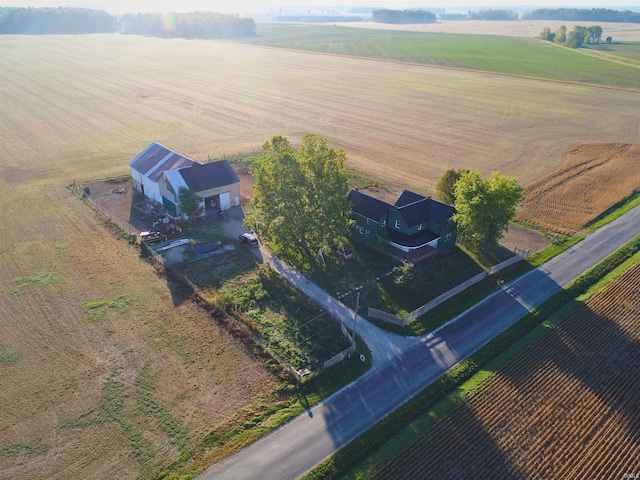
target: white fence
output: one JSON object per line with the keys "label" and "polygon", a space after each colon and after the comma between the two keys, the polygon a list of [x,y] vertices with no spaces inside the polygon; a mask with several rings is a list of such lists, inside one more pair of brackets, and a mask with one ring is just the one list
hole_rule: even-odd
{"label": "white fence", "polygon": [[486,278],[487,273],[483,271],[470,279],[437,297],[426,304],[411,312],[407,317],[408,318],[407,322],[415,319],[432,309],[454,296]]}
{"label": "white fence", "polygon": [[489,271],[489,275],[492,275],[505,268],[516,263],[524,258],[522,255],[518,254],[502,262],[501,263],[491,267]]}
{"label": "white fence", "polygon": [[323,367],[327,368],[338,363],[342,361],[346,358],[352,353],[356,351],[356,345],[354,341],[351,346],[341,352],[330,359],[324,362]]}
{"label": "white fence", "polygon": [[346,336],[349,341],[350,345],[349,347],[328,360],[324,362],[323,367],[327,368],[338,363],[342,361],[346,358],[352,353],[356,351],[356,345],[354,340],[349,333],[344,324],[341,320],[341,329],[342,333]]}
{"label": "white fence", "polygon": [[400,317],[394,314],[375,309],[370,307],[368,310],[368,317],[374,318],[398,325],[403,326],[407,323],[403,317]]}
{"label": "white fence", "polygon": [[482,272],[425,304],[403,317],[393,314],[371,308],[368,309],[368,316],[377,319],[400,326],[404,326],[409,322],[419,317],[442,303],[475,284],[503,269],[518,262],[524,258],[523,255],[518,254],[509,259],[491,267],[488,272]]}

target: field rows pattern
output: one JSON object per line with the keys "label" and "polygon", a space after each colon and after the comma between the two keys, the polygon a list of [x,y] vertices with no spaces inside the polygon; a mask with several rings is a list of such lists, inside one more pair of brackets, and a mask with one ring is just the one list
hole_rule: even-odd
{"label": "field rows pattern", "polygon": [[487,175],[493,170],[518,177],[523,186],[558,168],[570,147],[585,141],[585,133],[609,142],[637,142],[640,123],[634,106],[638,93],[479,73],[206,41],[165,40],[116,35],[99,35],[82,37],[56,36],[51,38],[3,36],[0,47],[5,53],[0,74],[0,99],[3,109],[0,138],[4,151],[2,179],[12,183],[50,176],[57,171],[85,173],[79,180],[87,180],[86,161],[96,174],[126,173],[126,163],[154,140],[201,160],[256,150],[273,135],[284,135],[296,142],[309,131],[327,138],[332,146],[345,149],[349,166],[420,191],[434,191],[438,180],[448,167],[475,168]]}
{"label": "field rows pattern", "polygon": [[[153,140],[200,160],[256,150],[273,135],[287,135],[294,142],[309,131],[328,138],[330,145],[347,151],[349,166],[417,190],[434,190],[439,177],[449,167],[475,168],[487,174],[494,168],[528,183],[557,168],[571,146],[584,142],[585,134],[612,142],[638,142],[640,127],[635,93],[540,81],[204,41],[166,40],[113,34],[77,36],[0,35],[0,205],[0,358],[0,474],[0,478],[135,478],[141,474],[141,462],[132,456],[130,442],[114,422],[61,430],[59,424],[99,410],[104,387],[117,382],[126,398],[121,410],[149,442],[156,455],[146,466],[154,468],[180,454],[152,416],[141,413],[135,399],[135,381],[146,368],[155,379],[153,394],[159,405],[186,426],[193,440],[268,401],[277,381],[243,346],[201,310],[180,298],[162,278],[64,187],[73,183],[128,173],[128,162]],[[87,302],[110,301],[123,295],[135,300],[129,312],[110,310],[97,322],[84,307]],[[33,283],[20,294],[9,294],[18,281],[50,277],[56,283]]]}
{"label": "field rows pattern", "polygon": [[482,390],[440,423],[402,455],[386,466],[376,477],[380,479],[411,478],[524,478],[623,478],[624,474],[638,473],[640,466],[640,443],[638,439],[640,428],[640,376],[636,374],[640,356],[640,263],[576,311],[542,341],[526,350],[504,370],[496,374]]}
{"label": "field rows pattern", "polygon": [[564,164],[556,171],[527,186],[524,199],[517,214],[516,220],[528,223],[563,234],[573,233],[634,191],[640,190],[640,144],[624,144],[590,143],[576,146],[570,151]]}

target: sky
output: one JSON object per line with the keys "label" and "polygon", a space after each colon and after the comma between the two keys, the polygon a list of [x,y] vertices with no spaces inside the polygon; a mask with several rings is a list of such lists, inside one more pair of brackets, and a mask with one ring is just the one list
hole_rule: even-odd
{"label": "sky", "polygon": [[492,8],[528,10],[544,7],[551,8],[570,7],[585,8],[638,9],[638,0],[493,0],[279,0],[120,0],[0,0],[0,6],[32,7],[41,7],[74,6],[103,9],[113,13],[134,12],[184,11],[207,10],[225,13],[246,13],[270,10],[282,7],[292,7],[308,10],[332,9],[344,11],[346,6],[364,6],[395,9],[410,8],[444,8],[448,11],[461,11]]}

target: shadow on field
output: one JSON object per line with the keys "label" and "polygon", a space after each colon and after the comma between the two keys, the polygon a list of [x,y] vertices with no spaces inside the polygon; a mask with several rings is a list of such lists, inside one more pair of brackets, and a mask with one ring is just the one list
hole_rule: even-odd
{"label": "shadow on field", "polygon": [[640,356],[637,325],[640,295],[634,294],[627,301],[621,296],[598,303],[598,313],[586,305],[581,306],[554,330],[499,371],[481,391],[435,425],[430,431],[374,476],[378,479],[405,478],[564,478],[570,472],[579,478],[589,478],[598,473],[607,478],[615,478],[627,472],[609,457],[621,454],[618,458],[631,458],[636,447],[637,434],[636,427],[640,421],[640,405],[638,399],[640,379],[636,371]]}

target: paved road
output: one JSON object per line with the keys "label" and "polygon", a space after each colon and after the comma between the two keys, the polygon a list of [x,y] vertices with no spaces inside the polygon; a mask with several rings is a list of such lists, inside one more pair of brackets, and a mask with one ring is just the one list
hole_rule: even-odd
{"label": "paved road", "polygon": [[[358,331],[373,351],[374,367],[363,376],[292,421],[228,459],[211,467],[199,478],[206,479],[295,479],[335,452],[431,383],[458,362],[471,354],[524,315],[592,266],[640,233],[640,208],[639,206],[539,268],[521,277],[435,331],[421,338],[403,338],[387,334],[359,317]],[[289,278],[318,301],[328,301],[327,307],[346,318],[353,318],[353,312],[332,298],[302,277]],[[274,262],[286,277],[300,275],[278,263],[276,259],[266,259]]]}

